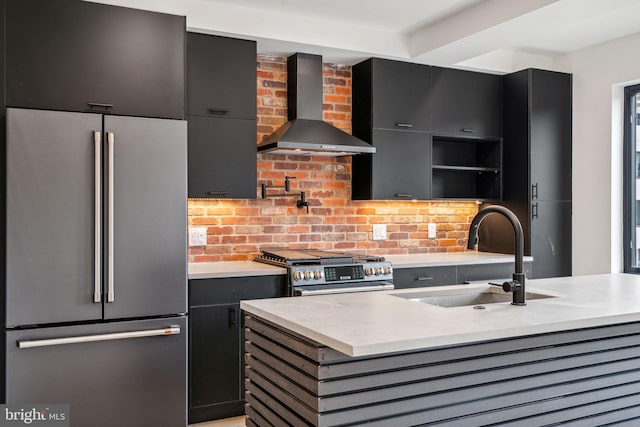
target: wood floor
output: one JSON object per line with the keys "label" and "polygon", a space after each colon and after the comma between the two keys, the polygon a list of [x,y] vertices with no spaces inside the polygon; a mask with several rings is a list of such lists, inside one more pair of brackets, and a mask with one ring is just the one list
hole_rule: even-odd
{"label": "wood floor", "polygon": [[245,416],[237,417],[219,420],[206,422],[194,424],[191,424],[190,427],[245,427]]}

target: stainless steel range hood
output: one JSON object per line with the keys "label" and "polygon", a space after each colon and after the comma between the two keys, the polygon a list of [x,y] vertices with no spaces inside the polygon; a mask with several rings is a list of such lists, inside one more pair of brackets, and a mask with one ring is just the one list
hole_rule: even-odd
{"label": "stainless steel range hood", "polygon": [[289,57],[287,61],[288,103],[288,122],[282,126],[258,144],[258,151],[266,153],[308,156],[320,156],[333,157],[367,153],[375,153],[375,147],[323,121],[322,117],[323,91],[322,58],[316,55],[298,53]]}

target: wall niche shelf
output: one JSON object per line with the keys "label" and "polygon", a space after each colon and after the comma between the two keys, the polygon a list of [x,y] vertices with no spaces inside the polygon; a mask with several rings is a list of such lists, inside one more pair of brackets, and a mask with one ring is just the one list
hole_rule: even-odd
{"label": "wall niche shelf", "polygon": [[502,140],[498,138],[470,138],[436,135],[432,135],[432,199],[477,200],[484,201],[501,199],[502,191]]}

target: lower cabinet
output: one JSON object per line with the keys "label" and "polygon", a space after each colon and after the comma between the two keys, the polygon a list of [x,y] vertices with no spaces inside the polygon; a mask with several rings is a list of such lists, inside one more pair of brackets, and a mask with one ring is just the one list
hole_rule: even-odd
{"label": "lower cabinet", "polygon": [[[422,287],[452,285],[469,283],[475,281],[511,279],[514,272],[514,262],[509,262],[505,263],[479,264],[427,267],[403,268],[394,268],[394,285],[395,289],[402,289]],[[531,262],[524,262],[524,268],[528,278],[531,273]]]}
{"label": "lower cabinet", "polygon": [[[463,284],[478,281],[490,280],[511,279],[515,269],[513,261],[509,263],[493,264],[485,264],[463,265],[457,266],[457,282]],[[524,262],[524,268],[526,277],[530,277],[531,273],[531,262]]]}
{"label": "lower cabinet", "polygon": [[452,285],[457,283],[456,278],[456,266],[448,266],[444,267],[430,267],[404,268],[395,268],[393,273],[394,275],[394,287],[397,289],[412,288],[443,285]]}
{"label": "lower cabinet", "polygon": [[190,311],[189,316],[189,423],[195,423],[209,420],[244,415],[244,330],[240,313],[240,301],[246,299],[255,299],[281,297],[286,295],[286,275],[189,280]]}

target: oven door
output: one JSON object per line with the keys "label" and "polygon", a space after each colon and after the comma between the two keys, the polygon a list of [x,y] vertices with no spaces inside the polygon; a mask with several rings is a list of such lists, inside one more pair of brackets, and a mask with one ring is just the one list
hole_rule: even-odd
{"label": "oven door", "polygon": [[293,287],[293,296],[304,296],[323,295],[343,293],[365,292],[389,290],[395,289],[393,283],[384,281],[380,282],[364,281],[362,282],[331,284],[296,286]]}

